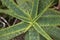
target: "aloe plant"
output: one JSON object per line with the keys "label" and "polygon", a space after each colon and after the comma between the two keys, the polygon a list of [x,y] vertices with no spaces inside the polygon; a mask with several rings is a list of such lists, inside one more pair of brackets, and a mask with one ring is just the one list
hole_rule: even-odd
{"label": "aloe plant", "polygon": [[13,1],[15,0],[1,0],[4,5],[7,5],[5,6],[9,8],[7,9],[0,9],[0,14],[2,12],[12,16],[18,19],[22,20],[23,21],[19,23],[8,27],[0,30],[0,40],[9,40],[17,36],[23,34],[21,33],[26,33],[25,38],[25,40],[60,40],[60,28],[56,27],[59,25],[60,25],[60,12],[53,9],[54,8],[49,8],[53,3],[55,0],[16,0],[17,4]]}

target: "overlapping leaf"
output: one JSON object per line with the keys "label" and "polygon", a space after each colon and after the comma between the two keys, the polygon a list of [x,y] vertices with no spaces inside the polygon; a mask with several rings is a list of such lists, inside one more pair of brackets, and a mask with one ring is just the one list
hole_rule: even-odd
{"label": "overlapping leaf", "polygon": [[13,15],[18,15],[20,18],[25,19],[27,19],[25,18],[29,19],[29,15],[26,13],[14,3],[13,0],[2,0],[2,1],[8,8],[14,12]]}
{"label": "overlapping leaf", "polygon": [[34,23],[34,25],[33,25],[36,31],[39,33],[48,40],[52,40],[52,39],[41,27],[38,23]]}
{"label": "overlapping leaf", "polygon": [[[3,29],[0,30],[0,40],[3,40],[7,39],[5,38],[10,39],[10,35],[11,37],[11,38],[16,36],[22,33],[24,33],[29,26],[29,24],[27,23],[22,22],[22,23],[17,24],[7,28]],[[24,30],[24,31],[23,32],[23,30]],[[16,35],[15,36],[15,34],[16,34]],[[4,38],[3,39],[3,37],[4,37]]]}
{"label": "overlapping leaf", "polygon": [[4,13],[12,16],[13,17],[14,17],[23,21],[27,22],[31,21],[29,19],[25,18],[21,18],[19,15],[15,14],[16,13],[9,9],[6,10],[0,9],[0,13]]}
{"label": "overlapping leaf", "polygon": [[[60,28],[57,27],[54,27],[54,26],[60,25],[60,12],[50,9],[49,8],[54,1],[54,0],[16,0],[17,1],[17,4],[15,4],[15,2],[13,2],[13,0],[2,0],[3,3],[5,3],[5,5],[9,8],[9,10],[7,10],[7,12],[4,11],[4,10],[2,10],[0,12],[3,12],[6,13],[12,16],[22,20],[21,19],[28,22],[28,23],[26,23],[25,22],[20,24],[17,24],[18,25],[12,26],[12,27],[9,27],[5,29],[0,30],[0,38],[1,38],[1,40],[5,40],[5,39],[8,40],[10,35],[10,38],[12,38],[22,33],[21,31],[26,32],[28,30],[28,31],[25,37],[26,39],[25,40],[40,40],[39,38],[39,32],[42,36],[46,38],[47,40],[54,40],[51,37],[54,37],[54,39],[60,39],[60,37],[59,37],[60,35],[56,35],[60,33],[60,30],[59,30]],[[28,23],[31,23],[31,25],[29,24]],[[29,15],[31,13],[32,15]],[[41,40],[44,40],[44,39],[41,39]],[[38,11],[38,9],[40,10]],[[32,27],[31,29],[30,27]],[[28,29],[30,29],[29,31]],[[16,33],[17,35],[15,35]],[[34,3],[32,4],[32,3]],[[32,7],[32,6],[34,6]],[[39,8],[38,7],[39,6]],[[26,7],[28,7],[26,8]],[[31,11],[33,11],[31,12]],[[12,14],[14,14],[12,15]],[[31,19],[31,18],[33,18]],[[32,19],[34,19],[32,20]],[[34,25],[32,26],[32,25]],[[52,36],[50,37],[50,36]],[[3,38],[3,37],[5,37]],[[20,3],[20,4],[19,4]],[[17,4],[18,4],[18,5]],[[9,13],[10,12],[10,13]],[[38,14],[38,15],[37,14]],[[30,19],[31,19],[31,20]],[[32,22],[31,22],[32,21]],[[53,27],[52,27],[53,26]],[[34,27],[34,28],[33,28]],[[36,32],[37,31],[37,32]],[[49,35],[48,35],[49,34]],[[14,36],[13,35],[14,35]]]}
{"label": "overlapping leaf", "polygon": [[55,26],[42,26],[43,29],[55,40],[55,39],[59,39],[60,40],[60,33],[59,35],[60,31],[60,28],[59,28]]}
{"label": "overlapping leaf", "polygon": [[55,0],[40,0],[39,5],[40,3],[39,8],[40,8],[38,14],[39,12],[38,16],[33,19],[33,22],[35,20],[36,21],[46,12],[44,11],[48,11],[47,10],[51,5],[54,1]]}

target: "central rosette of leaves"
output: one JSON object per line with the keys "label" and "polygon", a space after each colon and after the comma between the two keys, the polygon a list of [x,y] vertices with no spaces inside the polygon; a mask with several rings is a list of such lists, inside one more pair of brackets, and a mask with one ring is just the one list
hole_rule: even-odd
{"label": "central rosette of leaves", "polygon": [[[0,12],[3,12],[7,14],[17,18],[18,19],[22,20],[22,22],[7,28],[5,29],[0,30],[0,39],[3,40],[7,39],[7,40],[10,39],[20,34],[27,32],[25,37],[25,40],[40,40],[39,35],[41,35],[46,38],[47,40],[52,40],[52,38],[47,34],[44,29],[46,29],[46,28],[42,28],[42,27],[46,27],[49,26],[50,27],[50,26],[55,26],[60,24],[60,14],[57,11],[54,11],[54,9],[51,9],[49,8],[54,1],[54,0],[16,0],[17,1],[17,4],[14,2],[14,0],[1,0],[4,5],[6,5],[8,7],[8,9],[4,10],[3,9],[0,9]],[[19,4],[17,5],[17,4]],[[15,35],[15,34],[17,34]],[[3,38],[3,37],[5,37]],[[30,5],[31,4],[31,5]],[[57,14],[56,13],[57,13]],[[48,30],[47,30],[48,31]],[[13,36],[14,35],[14,36]],[[8,38],[9,37],[9,38]]]}

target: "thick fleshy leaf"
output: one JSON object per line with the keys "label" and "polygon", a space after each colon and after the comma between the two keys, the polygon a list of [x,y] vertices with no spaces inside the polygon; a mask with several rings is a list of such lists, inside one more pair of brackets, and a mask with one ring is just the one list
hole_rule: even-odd
{"label": "thick fleshy leaf", "polygon": [[26,34],[25,36],[25,40],[40,40],[39,35],[38,31],[37,33],[36,30],[34,28],[30,28]]}
{"label": "thick fleshy leaf", "polygon": [[31,15],[32,19],[36,17],[38,12],[38,10],[39,0],[34,0],[32,10]]}
{"label": "thick fleshy leaf", "polygon": [[43,14],[45,15],[41,16],[42,17],[37,20],[37,21],[40,25],[41,26],[53,26],[60,25],[60,12],[50,9],[49,9]]}
{"label": "thick fleshy leaf", "polygon": [[35,30],[48,40],[52,40],[52,39],[45,31],[45,29],[44,31],[38,23],[34,23],[33,28],[34,26]]}
{"label": "thick fleshy leaf", "polygon": [[29,15],[26,13],[20,8],[18,8],[20,7],[16,5],[13,1],[14,0],[1,0],[6,6],[14,12],[13,14],[15,14],[16,16],[16,14],[20,16],[20,17],[27,18],[29,19]]}
{"label": "thick fleshy leaf", "polygon": [[47,10],[51,5],[54,1],[55,0],[40,0],[39,5],[40,3],[39,8],[40,8],[38,14],[39,12],[38,16],[33,19],[33,22],[35,20],[36,21],[46,12],[44,11],[48,11]]}
{"label": "thick fleshy leaf", "polygon": [[60,40],[60,28],[59,28],[55,26],[56,27],[52,26],[42,26],[43,29],[55,40],[59,40],[58,39]]}
{"label": "thick fleshy leaf", "polygon": [[[17,24],[4,29],[1,29],[0,32],[0,39],[2,40],[9,39],[18,35],[22,33],[26,32],[26,31],[29,26],[29,24],[24,22],[19,23]],[[3,39],[3,37],[4,37],[4,38]]]}

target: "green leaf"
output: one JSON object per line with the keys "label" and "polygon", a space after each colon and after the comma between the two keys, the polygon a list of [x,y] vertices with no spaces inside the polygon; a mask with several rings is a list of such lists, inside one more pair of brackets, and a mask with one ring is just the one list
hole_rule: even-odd
{"label": "green leaf", "polygon": [[50,8],[48,9],[47,10],[42,16],[53,15],[53,16],[56,15],[60,15],[60,12],[54,9]]}
{"label": "green leaf", "polygon": [[53,26],[60,25],[60,12],[55,11],[51,9],[49,9],[43,14],[45,15],[40,16],[42,17],[38,19],[37,22],[38,24],[39,22],[40,26]]}
{"label": "green leaf", "polygon": [[54,1],[55,0],[40,0],[39,4],[41,4],[39,6],[40,10],[39,8],[39,12],[38,16],[33,19],[34,22],[38,20],[45,12],[46,10],[47,12],[47,10],[51,5]]}
{"label": "green leaf", "polygon": [[[3,29],[0,30],[0,39],[2,40],[9,39],[18,35],[22,33],[26,32],[26,31],[29,26],[29,24],[24,22],[22,22],[20,23],[7,28]],[[24,31],[23,32],[23,30],[24,30]],[[16,35],[15,36],[15,34],[16,34]],[[3,37],[4,37],[4,38],[3,39]]]}
{"label": "green leaf", "polygon": [[26,13],[30,13],[32,9],[32,6],[33,0],[16,0],[17,3],[20,9],[21,7]]}
{"label": "green leaf", "polygon": [[40,36],[40,40],[46,40],[41,34]]}
{"label": "green leaf", "polygon": [[4,3],[5,3],[6,6],[14,12],[16,12],[12,14],[19,15],[20,17],[27,18],[29,19],[29,15],[26,13],[20,8],[18,8],[20,7],[16,5],[13,1],[14,0],[0,0]]}
{"label": "green leaf", "polygon": [[0,36],[0,40],[8,40],[12,39],[17,36],[22,34],[23,32],[24,34],[24,30],[21,31],[13,34],[12,34],[1,37]]}
{"label": "green leaf", "polygon": [[16,18],[21,20],[25,22],[30,22],[30,20],[26,18],[24,18],[16,14],[14,14],[16,13],[8,9],[6,10],[0,9],[0,13],[4,13]]}
{"label": "green leaf", "polygon": [[55,26],[42,26],[42,27],[53,39],[58,40],[59,39],[60,40],[60,28],[59,28]]}
{"label": "green leaf", "polygon": [[38,12],[38,8],[39,0],[34,0],[34,1],[31,14],[32,19],[36,17]]}
{"label": "green leaf", "polygon": [[[52,40],[55,39],[55,40],[59,40],[60,39],[60,36],[59,33],[60,33],[60,28],[57,27],[54,27],[54,26],[60,25],[60,12],[56,11],[57,10],[49,9],[50,6],[51,6],[52,3],[54,2],[54,0],[16,0],[17,1],[17,4],[14,2],[14,0],[1,0],[3,4],[4,3],[8,8],[7,10],[4,10],[2,9],[2,10],[0,10],[0,12],[8,14],[9,15],[13,16],[14,17],[18,18],[18,19],[21,19],[22,21],[25,21],[21,23],[12,26],[7,28],[3,29],[0,30],[0,40],[9,40],[9,39],[12,39],[13,37],[15,37],[23,33],[25,33],[27,31],[26,35],[25,35],[25,40],[45,40],[45,37],[47,40]],[[40,38],[39,38],[39,34],[40,34]],[[28,22],[27,24],[26,22]],[[31,27],[33,27],[32,29]],[[38,6],[40,6],[38,7]],[[31,11],[33,11],[31,12]],[[32,14],[30,15],[30,14]],[[38,21],[36,22],[36,21]],[[44,36],[42,37],[42,36]],[[33,7],[32,6],[33,6]],[[31,18],[32,17],[32,18]],[[33,18],[34,18],[34,19]],[[33,20],[32,19],[33,19]],[[53,39],[52,38],[53,38]]]}
{"label": "green leaf", "polygon": [[30,28],[26,34],[25,36],[25,40],[40,40],[39,35],[39,33],[35,31],[35,29],[34,28]]}
{"label": "green leaf", "polygon": [[48,40],[52,40],[52,39],[41,27],[38,23],[34,23],[33,28],[34,26],[35,30]]}

